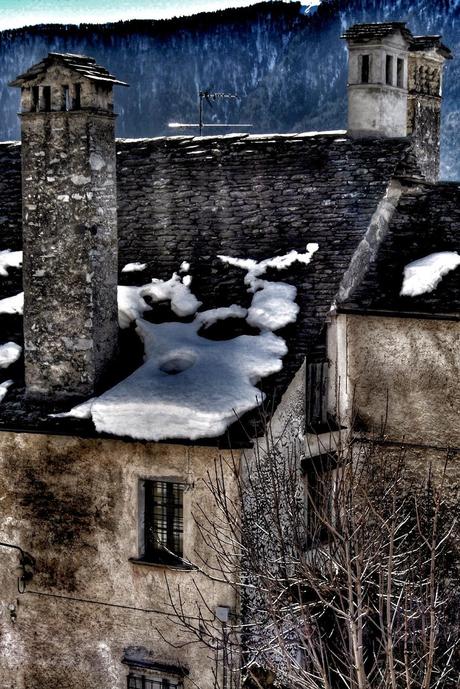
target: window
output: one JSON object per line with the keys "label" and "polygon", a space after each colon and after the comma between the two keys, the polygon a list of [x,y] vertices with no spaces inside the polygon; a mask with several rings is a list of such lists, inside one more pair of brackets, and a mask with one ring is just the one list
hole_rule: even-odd
{"label": "window", "polygon": [[370,69],[370,56],[368,55],[362,55],[361,58],[361,83],[369,83]]}
{"label": "window", "polygon": [[386,84],[389,85],[393,85],[393,56],[390,55],[386,55]]}
{"label": "window", "polygon": [[157,676],[147,676],[143,674],[134,674],[130,673],[128,677],[127,689],[182,689],[183,685],[182,681],[179,677],[172,678],[174,677],[169,678]]}
{"label": "window", "polygon": [[51,87],[49,86],[43,86],[42,89],[42,99],[43,97],[42,105],[41,109],[47,112],[51,110]]}
{"label": "window", "polygon": [[32,89],[32,98],[31,111],[36,113],[39,109],[39,87],[37,86],[33,86]]}
{"label": "window", "polygon": [[81,84],[76,83],[78,84],[74,84],[74,95],[72,105],[72,109],[75,110],[79,110],[81,107]]}
{"label": "window", "polygon": [[306,395],[306,432],[316,431],[319,432],[322,428],[329,429],[328,422],[327,405],[328,375],[328,362],[308,363],[307,368]]}
{"label": "window", "polygon": [[175,564],[183,555],[183,500],[184,484],[162,480],[146,480],[142,482],[143,486],[143,549],[142,558],[147,561],[168,564]]}
{"label": "window", "polygon": [[333,526],[335,522],[337,511],[335,501],[338,480],[337,457],[334,452],[307,458],[302,461],[302,467],[304,478],[304,485],[308,543],[309,547],[322,543],[327,542],[330,531],[326,524]]}
{"label": "window", "polygon": [[62,88],[61,110],[66,111],[68,111],[70,108],[69,85],[63,85]]}
{"label": "window", "polygon": [[404,86],[404,59],[398,57],[397,62],[397,84],[398,88],[403,88]]}

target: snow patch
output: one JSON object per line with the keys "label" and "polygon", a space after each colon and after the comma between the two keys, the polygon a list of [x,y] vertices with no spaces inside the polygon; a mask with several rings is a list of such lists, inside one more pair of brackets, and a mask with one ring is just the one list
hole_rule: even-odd
{"label": "snow patch", "polygon": [[287,283],[263,281],[262,288],[254,294],[251,305],[248,311],[247,321],[249,325],[262,330],[274,331],[284,327],[290,323],[295,322],[299,311],[299,307],[295,302],[297,291],[296,287]]}
{"label": "snow patch", "polygon": [[23,251],[12,251],[8,249],[6,250],[0,251],[0,276],[8,276],[8,268],[19,268],[22,266],[23,256]]}
{"label": "snow patch", "polygon": [[456,252],[445,251],[431,254],[410,263],[405,266],[404,271],[403,283],[400,293],[401,296],[418,296],[422,294],[431,292],[437,287],[443,276],[460,265],[460,255]]}
{"label": "snow patch", "polygon": [[142,317],[143,313],[152,310],[150,306],[144,300],[140,293],[142,287],[130,286],[118,286],[117,296],[118,300],[118,320],[120,328],[124,329],[128,328],[133,321]]}
{"label": "snow patch", "polygon": [[132,263],[128,263],[123,267],[121,271],[122,273],[137,272],[141,272],[145,270],[147,266],[147,263],[133,262]]}
{"label": "snow patch", "polygon": [[19,294],[9,297],[0,300],[0,313],[7,314],[17,314],[22,315],[23,311],[24,297],[24,292],[19,293]]}
{"label": "snow patch", "polygon": [[181,317],[194,315],[203,302],[198,301],[194,294],[190,291],[191,278],[188,274],[182,278],[175,272],[172,277],[167,281],[157,279],[153,279],[151,284],[143,286],[140,290],[141,297],[149,296],[154,303],[165,301],[171,301],[171,308],[175,314]]}
{"label": "snow patch", "polygon": [[6,368],[15,362],[20,358],[22,351],[22,347],[15,343],[11,341],[0,346],[0,368]]}
{"label": "snow patch", "polygon": [[270,268],[278,270],[283,270],[289,267],[296,262],[302,263],[308,266],[314,253],[318,250],[319,246],[317,243],[309,243],[306,247],[306,253],[300,253],[293,250],[284,255],[270,258],[258,262],[253,259],[244,259],[236,258],[224,255],[219,255],[220,260],[224,262],[247,271],[244,282],[249,285],[249,291],[256,291],[259,287],[263,287],[265,282],[257,279],[262,275]]}
{"label": "snow patch", "polygon": [[[215,342],[199,336],[196,331],[200,326],[200,320],[189,323],[165,323],[157,325],[139,319],[137,331],[145,346],[145,363],[126,379],[90,403],[90,412],[97,431],[155,441],[170,438],[183,438],[194,439],[219,436],[241,415],[259,405],[265,396],[255,385],[258,380],[282,369],[281,357],[288,351],[284,340],[268,332],[255,336],[243,335],[230,340]],[[81,405],[74,410],[82,414]]]}
{"label": "snow patch", "polygon": [[220,307],[200,312],[196,314],[195,322],[199,323],[201,327],[207,328],[209,327],[218,321],[225,320],[232,317],[237,318],[246,318],[248,311],[244,308],[233,303],[230,307]]}
{"label": "snow patch", "polygon": [[1,383],[0,384],[0,401],[2,401],[6,394],[10,386],[13,385],[14,380],[7,380]]}

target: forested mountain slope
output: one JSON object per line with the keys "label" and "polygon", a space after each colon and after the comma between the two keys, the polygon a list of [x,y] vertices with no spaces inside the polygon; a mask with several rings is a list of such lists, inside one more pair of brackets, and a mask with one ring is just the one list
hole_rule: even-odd
{"label": "forested mountain slope", "polygon": [[93,56],[119,77],[129,82],[130,88],[117,91],[118,136],[137,137],[181,133],[167,128],[170,121],[197,122],[197,92],[205,88],[238,93],[240,100],[221,102],[212,109],[206,106],[206,121],[252,122],[254,132],[344,128],[346,124],[346,49],[339,37],[345,28],[356,21],[406,20],[414,33],[440,33],[457,57],[447,64],[444,86],[443,147],[443,177],[460,179],[460,3],[455,0],[325,0],[319,9],[308,11],[299,3],[265,2],[248,8],[197,15],[193,17],[156,21],[132,21],[106,25],[42,26],[0,32],[0,140],[19,138],[17,91],[7,87],[7,82],[50,51],[85,53]]}

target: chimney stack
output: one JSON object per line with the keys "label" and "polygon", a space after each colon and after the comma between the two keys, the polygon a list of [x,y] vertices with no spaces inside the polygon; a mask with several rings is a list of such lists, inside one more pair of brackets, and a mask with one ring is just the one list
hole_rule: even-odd
{"label": "chimney stack", "polygon": [[117,352],[117,245],[116,162],[112,86],[121,83],[91,58],[77,55],[50,53],[46,58],[9,84],[21,88],[23,229],[24,341],[26,392],[32,398],[81,398],[94,394]]}
{"label": "chimney stack", "polygon": [[445,59],[452,57],[450,51],[441,42],[439,36],[414,37],[403,21],[390,23],[358,24],[351,27],[341,36],[347,41],[349,53],[348,86],[348,134],[354,138],[377,137],[412,137],[419,168],[428,181],[436,181],[439,173],[440,117],[442,70]]}

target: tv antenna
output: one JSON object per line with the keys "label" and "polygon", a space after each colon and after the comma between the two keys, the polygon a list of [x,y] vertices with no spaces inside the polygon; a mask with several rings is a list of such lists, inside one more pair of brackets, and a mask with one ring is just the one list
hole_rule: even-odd
{"label": "tv antenna", "polygon": [[213,105],[213,101],[226,99],[230,100],[231,99],[235,100],[240,97],[236,94],[231,94],[219,92],[213,92],[209,90],[203,90],[199,92],[199,119],[198,123],[180,123],[176,122],[168,123],[168,127],[180,129],[195,128],[199,129],[199,136],[201,136],[204,128],[249,128],[253,126],[252,124],[226,124],[212,123],[206,124],[204,121],[204,107],[205,101],[212,109]]}

